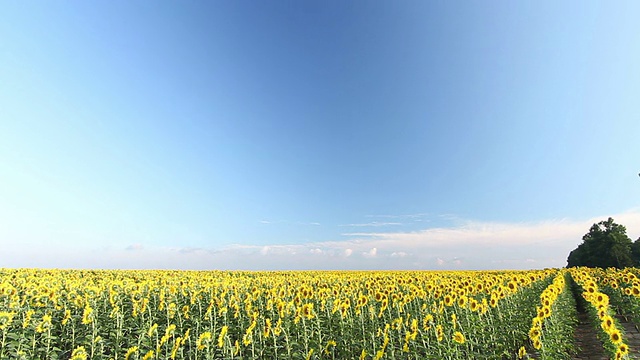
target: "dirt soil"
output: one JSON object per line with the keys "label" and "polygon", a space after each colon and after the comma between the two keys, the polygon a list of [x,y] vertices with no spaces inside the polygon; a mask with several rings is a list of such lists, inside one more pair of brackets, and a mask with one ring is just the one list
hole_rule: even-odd
{"label": "dirt soil", "polygon": [[596,333],[590,322],[587,314],[583,312],[578,312],[578,318],[579,322],[574,335],[578,353],[572,359],[589,360],[608,360],[609,358],[605,352],[601,341],[597,337]]}

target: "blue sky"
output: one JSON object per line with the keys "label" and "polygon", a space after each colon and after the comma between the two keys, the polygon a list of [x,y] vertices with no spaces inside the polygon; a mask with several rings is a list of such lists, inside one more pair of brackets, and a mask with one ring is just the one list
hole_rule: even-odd
{"label": "blue sky", "polygon": [[566,257],[592,223],[613,215],[634,240],[640,235],[640,153],[637,147],[640,130],[640,31],[638,2],[390,2],[232,1],[175,3],[170,1],[42,3],[8,1],[0,4],[0,237],[0,265],[50,267],[282,269],[313,268],[534,268],[565,265]]}

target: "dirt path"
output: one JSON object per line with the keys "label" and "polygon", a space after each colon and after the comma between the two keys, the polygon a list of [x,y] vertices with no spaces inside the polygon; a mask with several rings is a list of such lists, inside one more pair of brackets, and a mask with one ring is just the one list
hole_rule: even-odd
{"label": "dirt path", "polygon": [[572,358],[575,360],[607,360],[609,359],[604,350],[602,342],[597,337],[596,333],[591,324],[587,314],[578,307],[579,312],[578,317],[579,322],[576,329],[574,337],[578,353]]}
{"label": "dirt path", "polygon": [[574,338],[577,354],[571,359],[576,360],[608,360],[609,358],[603,346],[603,344],[598,337],[590,318],[586,310],[586,306],[589,306],[585,300],[581,295],[582,289],[572,280],[571,292],[575,300],[576,307],[578,318],[578,323],[574,334]]}
{"label": "dirt path", "polygon": [[631,322],[629,317],[622,315],[615,316],[623,329],[624,333],[624,338],[630,350],[629,357],[631,359],[640,359],[640,332],[637,326],[632,322]]}

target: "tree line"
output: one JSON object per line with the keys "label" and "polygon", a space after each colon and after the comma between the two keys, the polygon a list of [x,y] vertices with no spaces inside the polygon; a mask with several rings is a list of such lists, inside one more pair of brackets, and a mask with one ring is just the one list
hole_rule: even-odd
{"label": "tree line", "polygon": [[640,267],[640,238],[633,242],[627,235],[625,226],[616,223],[610,216],[607,221],[601,221],[592,225],[588,233],[583,236],[583,241],[577,248],[570,252],[567,261],[567,267],[583,266],[604,268],[613,267],[617,268],[634,267]]}

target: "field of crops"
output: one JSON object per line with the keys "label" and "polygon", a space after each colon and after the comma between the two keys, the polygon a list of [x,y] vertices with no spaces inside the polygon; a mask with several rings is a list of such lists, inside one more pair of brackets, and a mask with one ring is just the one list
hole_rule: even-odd
{"label": "field of crops", "polygon": [[569,358],[573,348],[573,331],[576,321],[575,293],[585,302],[601,336],[603,346],[611,358],[628,358],[629,347],[615,317],[615,310],[640,315],[640,285],[634,269],[624,271],[578,268],[569,270],[553,269],[532,271],[390,272],[265,272],[107,271],[0,269],[0,359],[370,359],[511,359],[532,357],[546,359]]}

